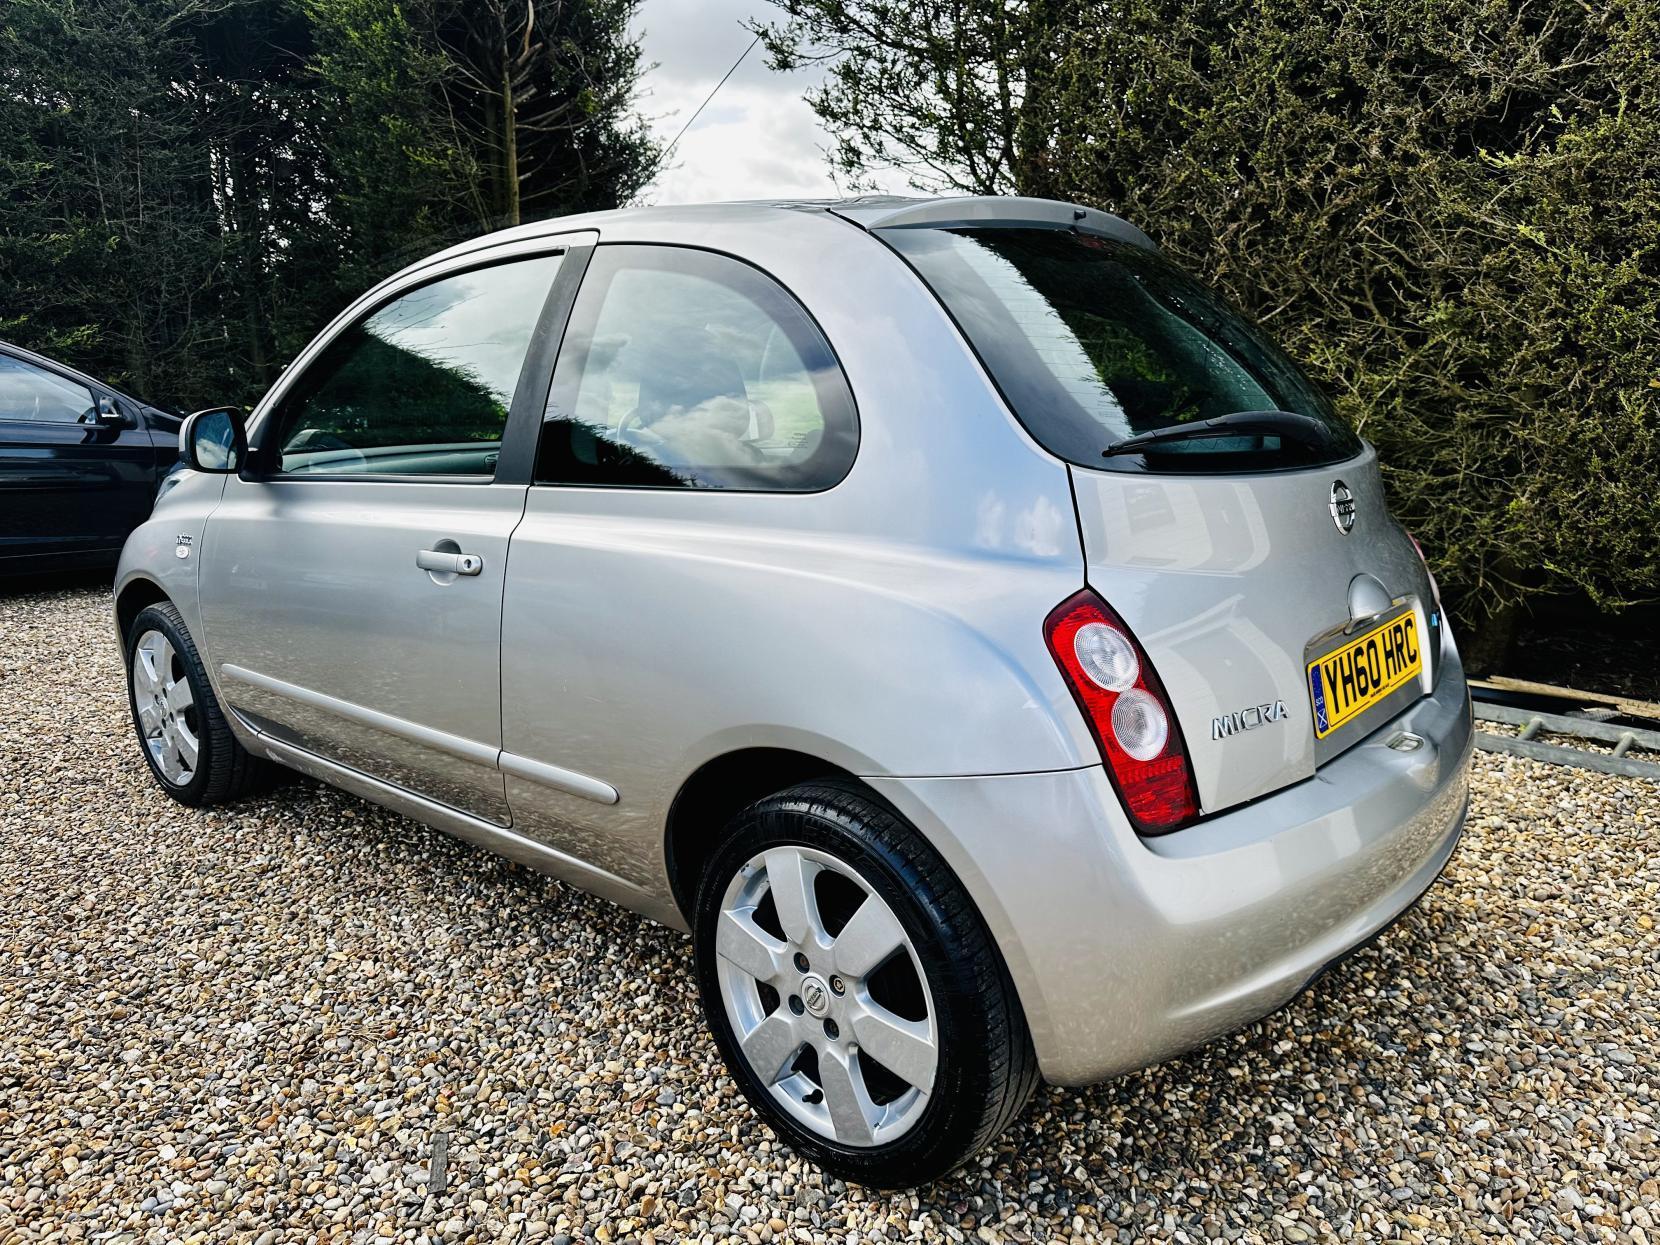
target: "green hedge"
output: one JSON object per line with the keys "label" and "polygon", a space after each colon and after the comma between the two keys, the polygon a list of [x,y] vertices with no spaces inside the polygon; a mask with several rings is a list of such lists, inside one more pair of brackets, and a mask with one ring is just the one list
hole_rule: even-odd
{"label": "green hedge", "polygon": [[1023,189],[1101,202],[1140,222],[1174,255],[1224,287],[1327,383],[1347,415],[1379,448],[1397,512],[1424,544],[1483,661],[1501,647],[1518,608],[1539,593],[1582,591],[1607,608],[1660,592],[1660,29],[1660,5],[1397,0],[1187,5],[1134,0],[1094,9],[1054,31],[1052,74],[1038,75],[1054,137],[1027,163]]}
{"label": "green hedge", "polygon": [[1347,416],[1381,449],[1395,509],[1427,549],[1479,664],[1501,648],[1519,609],[1543,593],[1582,593],[1607,608],[1660,593],[1660,68],[1660,0],[1206,0],[774,0],[781,16],[760,26],[775,67],[822,59],[831,69],[809,100],[837,139],[831,157],[848,185],[909,180],[921,187],[1048,196],[1094,203],[1134,219],[1180,261],[1219,285],[1325,381]]}

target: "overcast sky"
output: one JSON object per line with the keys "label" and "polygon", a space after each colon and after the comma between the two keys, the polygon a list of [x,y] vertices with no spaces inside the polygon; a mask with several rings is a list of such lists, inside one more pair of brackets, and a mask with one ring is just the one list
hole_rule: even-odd
{"label": "overcast sky", "polygon": [[[830,141],[801,95],[817,79],[814,73],[777,74],[766,68],[764,49],[757,45],[673,150],[671,165],[644,193],[644,201],[658,205],[778,196],[829,196],[837,193],[824,153]],[[638,16],[646,61],[658,65],[644,77],[643,110],[664,142],[671,140],[753,38],[741,23],[750,17],[772,18],[777,12],[763,0],[644,0]],[[885,189],[904,189],[898,181]]]}

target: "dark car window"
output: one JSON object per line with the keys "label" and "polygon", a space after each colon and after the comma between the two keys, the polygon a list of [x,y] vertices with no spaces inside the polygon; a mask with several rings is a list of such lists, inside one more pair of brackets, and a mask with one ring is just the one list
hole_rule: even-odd
{"label": "dark car window", "polygon": [[47,423],[91,423],[95,421],[96,403],[91,390],[84,385],[11,356],[0,353],[0,419]]}
{"label": "dark car window", "polygon": [[282,474],[336,474],[493,475],[508,412],[531,337],[559,264],[558,256],[541,256],[477,269],[440,279],[399,296],[338,336],[283,400],[275,419],[274,443]]}
{"label": "dark car window", "polygon": [[851,394],[828,343],[797,302],[771,279],[744,263],[705,251],[656,246],[600,246],[595,252],[565,335],[547,404],[535,475],[538,483],[774,491],[819,491],[844,477],[857,449],[857,421]]}
{"label": "dark car window", "polygon": [[[1282,410],[1313,417],[1334,431],[1325,462],[1358,453],[1359,441],[1336,417],[1326,399],[1286,356],[1215,294],[1157,254],[1125,242],[1053,229],[911,229],[884,230],[883,237],[913,265],[957,320],[1024,426],[1050,452],[1082,466],[1141,470],[1137,458],[1102,459],[1102,449],[1127,437],[1172,425],[1244,411]],[[1223,470],[1309,463],[1309,451],[1268,433],[1175,442],[1149,456],[1148,466]]]}

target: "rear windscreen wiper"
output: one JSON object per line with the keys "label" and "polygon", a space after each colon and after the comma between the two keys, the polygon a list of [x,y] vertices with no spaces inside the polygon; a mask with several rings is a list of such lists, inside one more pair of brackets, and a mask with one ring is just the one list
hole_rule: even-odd
{"label": "rear windscreen wiper", "polygon": [[1331,427],[1323,421],[1304,415],[1278,410],[1234,412],[1205,420],[1176,424],[1156,429],[1118,441],[1101,452],[1103,457],[1142,452],[1176,442],[1257,434],[1274,435],[1318,451],[1330,450],[1336,442]]}

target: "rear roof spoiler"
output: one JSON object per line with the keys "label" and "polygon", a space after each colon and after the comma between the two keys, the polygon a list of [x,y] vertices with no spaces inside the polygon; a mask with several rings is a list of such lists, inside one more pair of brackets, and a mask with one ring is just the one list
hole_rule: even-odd
{"label": "rear roof spoiler", "polygon": [[974,196],[932,199],[879,198],[836,204],[830,211],[868,230],[926,227],[1068,228],[1121,241],[1155,252],[1158,248],[1148,235],[1122,218],[1086,206],[1045,199],[1007,196]]}

